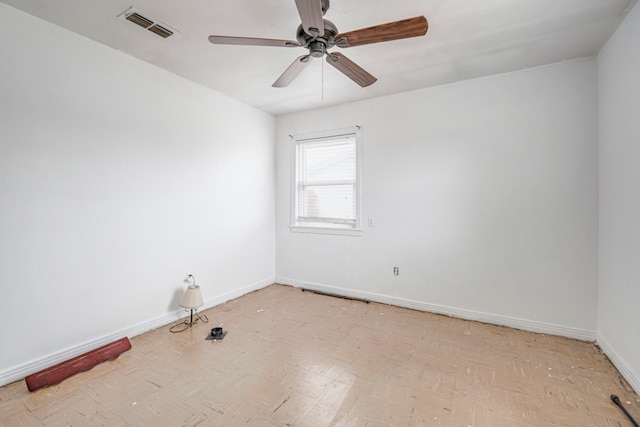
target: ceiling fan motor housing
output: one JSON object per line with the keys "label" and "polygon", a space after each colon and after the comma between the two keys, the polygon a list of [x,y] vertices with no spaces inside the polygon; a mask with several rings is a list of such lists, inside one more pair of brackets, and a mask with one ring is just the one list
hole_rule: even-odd
{"label": "ceiling fan motor housing", "polygon": [[323,56],[325,52],[325,44],[321,41],[314,41],[309,44],[309,48],[310,54],[313,57],[318,58]]}
{"label": "ceiling fan motor housing", "polygon": [[311,57],[319,57],[323,56],[327,48],[332,48],[335,44],[334,39],[338,32],[337,27],[330,20],[323,19],[323,22],[325,31],[323,35],[316,38],[306,33],[302,25],[299,25],[296,36],[297,41],[303,46],[309,48]]}

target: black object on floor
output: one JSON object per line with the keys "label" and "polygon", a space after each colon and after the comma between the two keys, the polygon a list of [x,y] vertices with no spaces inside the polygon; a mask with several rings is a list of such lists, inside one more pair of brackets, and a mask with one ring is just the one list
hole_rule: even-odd
{"label": "black object on floor", "polygon": [[613,394],[611,396],[611,400],[619,407],[620,407],[625,414],[633,424],[636,427],[640,427],[640,425],[627,410],[622,404],[620,400],[617,395]]}
{"label": "black object on floor", "polygon": [[226,335],[228,331],[223,331],[222,327],[216,327],[212,329],[211,330],[210,334],[205,338],[208,340],[222,340]]}
{"label": "black object on floor", "polygon": [[355,297],[344,296],[342,295],[325,292],[322,291],[309,289],[301,288],[302,292],[308,292],[313,293],[319,295],[331,297],[360,302],[364,302],[364,303],[368,304],[372,301]]}

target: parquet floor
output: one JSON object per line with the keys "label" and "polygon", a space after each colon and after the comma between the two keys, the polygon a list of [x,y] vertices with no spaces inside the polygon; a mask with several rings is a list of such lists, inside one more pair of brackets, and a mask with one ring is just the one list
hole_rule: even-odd
{"label": "parquet floor", "polygon": [[[29,394],[23,380],[0,388],[0,426],[451,426],[510,426],[631,426],[630,422],[608,397],[617,393],[630,412],[640,418],[640,400],[595,344],[565,338],[531,333],[384,305],[323,296],[285,286],[274,285],[206,311],[210,321],[178,334],[169,333],[169,326],[132,338],[132,349],[113,361],[105,363],[56,385]],[[228,334],[222,341],[204,340],[210,329],[221,324]]]}

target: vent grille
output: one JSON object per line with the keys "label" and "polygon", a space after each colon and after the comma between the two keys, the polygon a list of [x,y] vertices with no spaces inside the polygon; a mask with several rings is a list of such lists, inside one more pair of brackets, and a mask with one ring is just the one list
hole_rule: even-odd
{"label": "vent grille", "polygon": [[124,18],[146,29],[153,25],[153,21],[150,20],[137,13],[134,12]]}
{"label": "vent grille", "polygon": [[131,22],[163,38],[167,38],[179,32],[165,24],[147,16],[144,16],[132,8],[130,8],[119,16],[120,18]]}
{"label": "vent grille", "polygon": [[155,24],[148,28],[148,30],[164,38],[166,38],[172,35],[173,35],[173,31],[170,30],[160,25],[156,24]]}

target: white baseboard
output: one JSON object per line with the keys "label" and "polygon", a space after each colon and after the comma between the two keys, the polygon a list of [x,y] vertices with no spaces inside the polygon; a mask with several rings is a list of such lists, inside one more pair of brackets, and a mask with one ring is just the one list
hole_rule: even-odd
{"label": "white baseboard", "polygon": [[596,342],[600,348],[610,360],[635,391],[636,393],[640,394],[640,378],[636,377],[630,369],[625,361],[621,358],[607,341],[598,333]]}
{"label": "white baseboard", "polygon": [[[125,337],[133,337],[154,329],[165,326],[186,317],[188,313],[181,309],[162,316],[148,320],[116,332],[83,343],[11,368],[0,373],[0,386],[20,380],[32,374],[90,351]],[[206,300],[201,310],[208,309],[270,285],[274,283],[274,279],[270,278]]]}
{"label": "white baseboard", "polygon": [[596,332],[582,329],[546,323],[511,317],[427,303],[420,301],[412,300],[380,294],[336,287],[278,277],[275,282],[305,289],[352,298],[387,304],[464,319],[514,328],[534,332],[567,337],[585,341],[596,341]]}
{"label": "white baseboard", "polygon": [[[274,282],[325,293],[387,304],[460,318],[536,332],[569,337],[586,341],[596,341],[596,333],[592,331],[504,316],[438,305],[380,294],[299,281],[280,277],[275,280],[267,279],[206,300],[202,310],[208,309],[270,285]],[[22,379],[29,375],[117,340],[126,337],[133,337],[184,318],[188,314],[183,310],[178,310],[133,326],[28,362],[0,372],[0,386]],[[624,362],[616,354],[601,336],[597,336],[597,343],[635,390],[640,392],[640,381],[635,378]]]}

